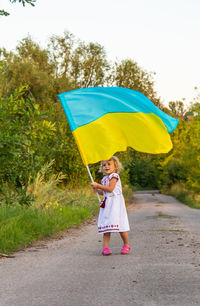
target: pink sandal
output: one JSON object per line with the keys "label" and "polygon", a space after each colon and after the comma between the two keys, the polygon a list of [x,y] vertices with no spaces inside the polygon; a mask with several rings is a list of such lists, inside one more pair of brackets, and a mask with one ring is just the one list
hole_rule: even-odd
{"label": "pink sandal", "polygon": [[112,251],[108,248],[104,248],[102,252],[102,255],[107,256],[107,255],[111,255],[112,253]]}
{"label": "pink sandal", "polygon": [[129,254],[130,250],[130,245],[124,245],[121,251],[121,254],[126,255],[124,254]]}

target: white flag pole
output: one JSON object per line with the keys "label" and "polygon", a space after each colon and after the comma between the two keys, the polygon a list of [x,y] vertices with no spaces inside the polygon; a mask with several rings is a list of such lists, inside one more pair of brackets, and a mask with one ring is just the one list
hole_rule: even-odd
{"label": "white flag pole", "polygon": [[[91,174],[90,170],[88,166],[86,166],[86,168],[87,170],[92,183],[94,182],[93,178]],[[101,202],[101,200],[99,195],[97,191],[96,195],[97,193],[97,197],[99,201],[100,204]]]}

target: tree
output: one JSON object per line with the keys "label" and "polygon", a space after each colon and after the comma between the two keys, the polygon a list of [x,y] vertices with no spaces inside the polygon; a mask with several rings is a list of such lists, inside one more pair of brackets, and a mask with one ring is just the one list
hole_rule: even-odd
{"label": "tree", "polygon": [[72,89],[92,86],[104,86],[106,79],[106,73],[110,67],[108,62],[106,58],[106,53],[103,47],[99,44],[91,42],[87,44],[78,40],[77,41],[71,32],[65,31],[63,36],[51,36],[50,41],[48,47],[50,51],[52,60],[55,64],[55,75],[59,80],[64,81],[71,85],[74,88]]}
{"label": "tree", "polygon": [[94,43],[84,44],[86,43],[81,42],[75,50],[72,57],[72,66],[71,75],[74,80],[76,85],[79,87],[103,86],[105,83],[107,74],[106,74],[109,69],[109,65],[106,57],[106,53],[104,49],[100,44]]}
{"label": "tree", "polygon": [[141,92],[145,95],[153,102],[158,106],[162,106],[162,105],[160,101],[161,100],[156,97],[156,93],[153,88],[154,84],[152,77],[153,77],[152,73],[149,73],[140,68],[138,64],[132,60],[130,59],[125,59],[118,63],[118,62],[114,64],[113,70],[109,78],[110,78],[111,82],[117,86],[125,87],[128,88],[136,90]]}
{"label": "tree", "polygon": [[192,102],[187,112],[187,116],[194,116],[192,117],[200,116],[200,102],[194,102],[193,104]]}
{"label": "tree", "polygon": [[74,48],[75,40],[75,38],[73,34],[68,31],[65,31],[63,36],[55,35],[54,35],[50,37],[50,41],[48,45],[48,49],[50,52],[51,59],[55,66],[55,77],[61,77],[65,76],[66,77],[71,69],[71,61]]}
{"label": "tree", "polygon": [[200,93],[198,87],[195,87],[195,89],[197,92],[196,97],[194,99],[192,103],[190,103],[189,109],[187,111],[187,116],[190,117],[190,116],[195,117],[200,116]]}
{"label": "tree", "polygon": [[[32,6],[36,5],[34,3],[37,1],[35,0],[8,0],[12,3],[16,3],[17,2],[22,3],[23,6],[25,6],[25,4],[30,4]],[[0,16],[6,16],[10,15],[9,13],[3,10],[0,10]]]}
{"label": "tree", "polygon": [[177,116],[182,116],[184,119],[185,112],[186,112],[183,101],[172,101],[168,103],[169,107],[169,110],[170,108],[171,112]]}
{"label": "tree", "polygon": [[30,37],[26,37],[20,42],[16,48],[16,53],[12,52],[8,52],[4,49],[0,50],[1,58],[2,58],[1,65],[1,91],[4,96],[10,95],[17,87],[24,85],[28,85],[30,91],[32,95],[37,101],[41,106],[42,104],[45,110],[47,102],[51,102],[54,95],[53,87],[54,81],[54,65],[49,58],[49,54],[48,50],[40,48],[38,44],[32,41]]}
{"label": "tree", "polygon": [[164,160],[161,164],[162,168],[161,183],[162,185],[166,185],[168,188],[175,183],[178,183],[191,192],[200,192],[200,161],[199,157],[200,147],[199,139],[200,123],[200,117],[197,116],[187,121],[180,119],[178,125],[176,129],[172,135],[173,146],[173,150],[166,156]]}

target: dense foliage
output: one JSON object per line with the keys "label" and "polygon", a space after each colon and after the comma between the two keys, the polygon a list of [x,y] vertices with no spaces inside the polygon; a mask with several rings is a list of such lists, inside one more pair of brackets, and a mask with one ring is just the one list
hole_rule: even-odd
{"label": "dense foliage", "polygon": [[[38,173],[45,164],[54,160],[52,171],[56,173],[62,172],[65,176],[65,183],[71,187],[83,186],[89,182],[87,173],[82,163],[78,150],[68,126],[65,116],[57,97],[58,93],[89,86],[121,86],[138,90],[146,95],[159,107],[173,116],[178,117],[180,121],[176,131],[171,135],[175,147],[169,154],[155,155],[143,154],[130,149],[126,152],[119,154],[125,169],[122,175],[123,183],[129,183],[138,188],[153,188],[168,189],[174,184],[179,183],[185,188],[199,194],[200,186],[200,160],[199,156],[200,148],[199,141],[200,119],[200,100],[198,96],[186,111],[182,101],[170,101],[168,109],[163,106],[154,89],[153,75],[141,69],[136,62],[130,59],[125,59],[120,62],[112,63],[108,61],[104,48],[96,43],[87,43],[77,40],[70,32],[65,32],[63,36],[51,36],[47,49],[42,48],[29,37],[24,38],[17,46],[15,52],[9,52],[4,49],[0,49],[0,190],[0,196],[8,199],[19,196],[21,203],[28,203],[32,200],[27,193],[28,186],[32,184]],[[91,169],[94,175],[99,179],[98,165],[92,165]]]}

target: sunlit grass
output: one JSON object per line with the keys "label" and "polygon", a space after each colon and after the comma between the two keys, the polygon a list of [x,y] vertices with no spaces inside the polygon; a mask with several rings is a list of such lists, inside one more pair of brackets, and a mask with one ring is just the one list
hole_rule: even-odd
{"label": "sunlit grass", "polygon": [[193,194],[185,189],[180,185],[178,184],[174,184],[170,189],[168,192],[169,194],[173,196],[179,200],[183,203],[187,205],[192,208],[200,209],[200,196],[197,194]]}
{"label": "sunlit grass", "polygon": [[60,231],[65,230],[74,226],[78,227],[83,221],[87,220],[97,213],[98,209],[98,205],[95,198],[85,196],[83,203],[87,202],[89,205],[82,205],[82,201],[78,201],[75,205],[59,205],[58,202],[50,202],[44,207],[39,209],[34,206],[28,207],[22,207],[18,205],[9,206],[1,205],[0,208],[0,253],[9,253],[21,249],[26,245],[40,238],[49,236]]}

